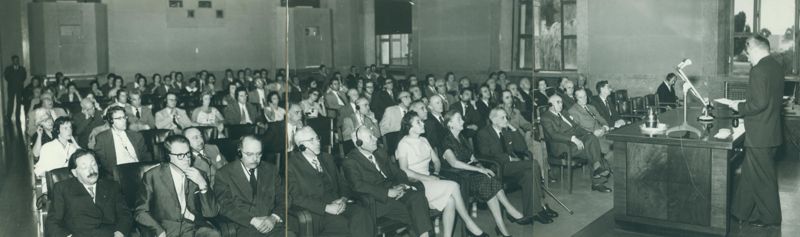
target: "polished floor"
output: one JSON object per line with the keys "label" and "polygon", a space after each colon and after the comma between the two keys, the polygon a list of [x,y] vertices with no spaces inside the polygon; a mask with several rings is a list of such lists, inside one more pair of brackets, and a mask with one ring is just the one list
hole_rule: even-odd
{"label": "polished floor", "polygon": [[25,144],[22,137],[19,126],[14,125],[9,125],[5,128],[5,132],[0,139],[0,236],[4,237],[9,236],[37,236],[37,225],[35,219],[35,213],[32,174],[32,161],[29,160]]}

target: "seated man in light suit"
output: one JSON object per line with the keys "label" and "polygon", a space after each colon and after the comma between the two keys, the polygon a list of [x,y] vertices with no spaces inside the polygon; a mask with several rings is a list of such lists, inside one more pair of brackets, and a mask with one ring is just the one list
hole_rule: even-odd
{"label": "seated man in light suit", "polygon": [[576,104],[567,110],[577,124],[579,126],[585,130],[591,132],[599,139],[601,146],[601,152],[605,154],[610,151],[610,147],[613,143],[605,138],[604,135],[612,129],[604,118],[600,115],[598,110],[592,105],[588,104],[588,96],[583,88],[575,90],[574,95],[575,93]]}
{"label": "seated man in light suit", "polygon": [[157,112],[155,116],[155,122],[156,128],[161,129],[169,129],[175,131],[175,133],[180,133],[183,128],[191,127],[197,125],[196,123],[192,122],[190,118],[187,114],[185,110],[176,107],[178,102],[177,101],[177,95],[171,92],[167,93],[166,100],[166,107],[160,111]]}
{"label": "seated man in light suit", "polygon": [[223,116],[225,119],[225,124],[235,125],[238,124],[257,124],[257,116],[259,113],[256,109],[256,107],[248,102],[248,93],[244,88],[240,88],[236,90],[237,99],[237,103],[233,104],[229,104],[224,110]]}
{"label": "seated man in light suit", "polygon": [[37,118],[47,115],[51,115],[52,119],[56,119],[62,116],[67,116],[67,112],[62,108],[55,107],[54,102],[54,95],[51,93],[43,93],[40,97],[41,102],[39,107],[35,109],[31,109],[27,116],[28,119],[26,133],[30,137],[36,133],[38,124],[35,122],[40,120]]}
{"label": "seated man in light suit", "polygon": [[94,147],[104,171],[108,174],[113,174],[113,169],[116,165],[144,161],[151,161],[150,154],[146,149],[144,139],[140,133],[127,130],[127,117],[123,108],[118,106],[115,106],[108,109],[106,116],[106,122],[110,124],[108,129],[97,134],[96,139],[96,143]]}
{"label": "seated man in light suit", "polygon": [[294,236],[293,232],[286,230],[284,223],[286,206],[284,199],[284,184],[280,174],[274,165],[261,161],[262,151],[262,142],[254,136],[244,136],[239,143],[240,158],[226,165],[219,170],[215,178],[214,190],[220,207],[220,215],[233,224],[236,231],[236,236],[264,236],[275,237]]}
{"label": "seated man in light suit", "polygon": [[[288,191],[292,207],[308,211],[312,216],[312,235],[317,236],[373,236],[374,225],[367,224],[371,221],[370,211],[359,203],[353,203],[350,191],[350,185],[340,171],[330,154],[321,153],[319,137],[311,127],[302,127],[294,135],[294,141],[297,148],[294,152],[290,153],[287,161],[288,185]],[[299,228],[290,221],[290,229]]]}
{"label": "seated man in light suit", "polygon": [[142,99],[142,94],[137,90],[133,90],[135,91],[131,91],[129,98],[130,102],[129,106],[125,107],[128,118],[128,122],[130,123],[129,128],[130,130],[135,131],[147,130],[155,127],[155,119],[151,109],[149,107],[141,105]]}
{"label": "seated man in light suit", "polygon": [[342,144],[345,154],[355,147],[351,141],[351,134],[358,126],[363,126],[371,130],[376,137],[380,136],[379,126],[374,114],[370,109],[369,99],[361,97],[356,100],[356,112],[345,117],[339,117],[342,121],[342,130],[341,134],[342,138]]}
{"label": "seated man in light suit", "polygon": [[380,127],[381,135],[384,136],[387,142],[387,149],[389,154],[393,154],[401,137],[399,134],[401,121],[406,112],[408,111],[412,101],[410,92],[403,91],[398,94],[398,104],[386,108],[384,115],[380,122]]}
{"label": "seated man in light suit", "polygon": [[567,114],[562,114],[563,107],[563,103],[560,96],[556,94],[549,97],[550,109],[541,115],[541,121],[543,128],[546,141],[551,143],[549,149],[554,154],[561,154],[565,152],[569,149],[573,156],[588,158],[592,164],[592,190],[603,192],[611,192],[612,190],[605,186],[611,169],[604,164],[599,140],[593,133],[582,128]]}
{"label": "seated man in light suit", "polygon": [[225,157],[221,153],[217,145],[211,144],[207,144],[203,135],[199,129],[192,127],[184,130],[183,135],[189,140],[192,151],[195,158],[193,165],[194,167],[207,174],[211,186],[213,186],[215,176],[218,170],[228,163]]}
{"label": "seated man in light suit", "polygon": [[55,184],[49,195],[51,202],[44,225],[46,236],[109,236],[120,237],[128,235],[133,223],[131,213],[126,204],[118,185],[112,179],[99,179],[99,172],[97,160],[93,151],[81,149],[72,154],[68,162],[68,166],[74,177]]}
{"label": "seated man in light suit", "polygon": [[341,81],[337,78],[332,78],[328,85],[328,89],[325,93],[324,98],[324,103],[326,110],[327,108],[326,114],[331,118],[337,118],[339,115],[339,110],[345,106],[347,102],[345,97],[340,91]]}
{"label": "seated man in light suit", "polygon": [[137,206],[135,212],[135,219],[139,224],[158,236],[221,236],[206,219],[217,216],[219,209],[214,193],[210,188],[205,173],[191,166],[194,159],[188,140],[180,135],[172,135],[166,138],[164,145],[169,154],[168,162],[164,162],[144,173],[142,180],[143,189],[137,199]]}

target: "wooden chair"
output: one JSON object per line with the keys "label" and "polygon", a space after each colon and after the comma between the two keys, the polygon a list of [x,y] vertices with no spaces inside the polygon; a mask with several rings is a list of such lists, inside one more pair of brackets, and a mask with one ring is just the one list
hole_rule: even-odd
{"label": "wooden chair", "polygon": [[201,134],[203,134],[205,141],[209,141],[218,138],[218,130],[216,126],[196,126],[197,129],[200,130]]}
{"label": "wooden chair", "polygon": [[258,132],[257,125],[253,124],[232,124],[228,125],[225,125],[225,129],[228,133],[228,138],[237,139],[247,135],[254,135],[258,134]]}
{"label": "wooden chair", "polygon": [[[588,162],[586,159],[574,157],[573,156],[570,151],[570,144],[559,143],[555,142],[546,141],[546,144],[548,152],[548,163],[551,167],[554,166],[558,167],[560,170],[560,178],[561,184],[560,186],[561,190],[564,190],[564,173],[566,169],[567,182],[568,184],[568,193],[572,195],[573,187],[573,174],[572,169],[580,167],[585,174],[585,168]],[[562,150],[566,150],[560,154],[554,154],[552,151],[556,150],[555,146],[562,146]]]}

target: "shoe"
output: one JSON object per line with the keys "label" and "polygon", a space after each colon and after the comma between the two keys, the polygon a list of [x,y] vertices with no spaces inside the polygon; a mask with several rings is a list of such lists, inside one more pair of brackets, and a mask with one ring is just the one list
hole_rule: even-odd
{"label": "shoe", "polygon": [[606,177],[610,175],[610,170],[600,167],[602,168],[595,169],[592,176],[593,178],[597,178]]}
{"label": "shoe", "polygon": [[767,228],[773,225],[767,224],[766,224],[760,221],[755,221],[747,223],[754,227],[759,228]]}
{"label": "shoe", "polygon": [[591,189],[594,191],[602,192],[603,193],[607,193],[612,192],[612,189],[609,188],[602,184],[598,185],[593,185]]}
{"label": "shoe", "polygon": [[508,237],[513,237],[510,235],[503,235],[499,228],[500,227],[495,227],[495,231],[497,236]]}
{"label": "shoe", "polygon": [[534,215],[532,218],[533,220],[538,222],[542,224],[548,224],[553,222],[553,219],[549,217],[540,214],[538,215]]}
{"label": "shoe", "polygon": [[510,214],[506,213],[506,216],[509,221],[520,225],[527,225],[533,223],[533,218],[529,216],[530,217],[524,217],[517,219],[511,216]]}
{"label": "shoe", "polygon": [[559,214],[557,212],[550,208],[548,204],[545,204],[544,209],[540,214],[543,213],[545,213],[547,217],[554,218],[559,216]]}

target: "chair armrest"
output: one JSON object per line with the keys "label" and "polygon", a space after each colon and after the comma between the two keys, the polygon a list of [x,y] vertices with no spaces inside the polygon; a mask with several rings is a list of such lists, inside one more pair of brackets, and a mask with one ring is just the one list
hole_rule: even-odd
{"label": "chair armrest", "polygon": [[301,237],[313,237],[313,223],[312,216],[310,212],[306,210],[294,207],[291,207],[288,214],[292,217],[296,218],[298,221],[298,229],[294,231]]}
{"label": "chair armrest", "polygon": [[476,159],[477,161],[485,167],[494,171],[496,176],[494,177],[503,177],[503,168],[501,164],[497,161],[485,159]]}

